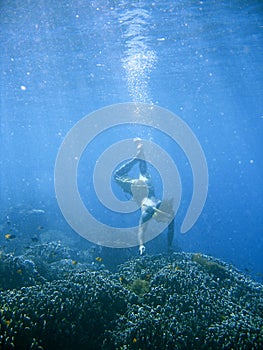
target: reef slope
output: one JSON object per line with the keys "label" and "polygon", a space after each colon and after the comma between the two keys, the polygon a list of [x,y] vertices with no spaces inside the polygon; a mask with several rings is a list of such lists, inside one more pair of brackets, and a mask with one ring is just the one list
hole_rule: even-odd
{"label": "reef slope", "polygon": [[0,298],[0,349],[57,349],[203,349],[263,349],[263,287],[239,272],[231,266],[210,257],[199,254],[175,253],[169,256],[147,256],[132,259],[121,265],[117,273],[104,270],[93,271],[91,266],[85,263],[71,264],[70,253],[61,249],[61,259],[57,256],[56,261],[50,261],[42,255],[41,263],[36,251],[30,256],[13,257],[10,255],[2,256],[0,262],[1,287]]}

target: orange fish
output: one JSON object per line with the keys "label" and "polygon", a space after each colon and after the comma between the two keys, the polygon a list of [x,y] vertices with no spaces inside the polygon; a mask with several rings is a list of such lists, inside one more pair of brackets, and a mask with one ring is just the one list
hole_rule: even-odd
{"label": "orange fish", "polygon": [[10,240],[16,238],[16,236],[15,235],[11,233],[7,233],[6,235],[5,233],[5,238],[9,240],[10,238]]}
{"label": "orange fish", "polygon": [[95,260],[99,262],[102,262],[104,260],[100,257],[96,257]]}

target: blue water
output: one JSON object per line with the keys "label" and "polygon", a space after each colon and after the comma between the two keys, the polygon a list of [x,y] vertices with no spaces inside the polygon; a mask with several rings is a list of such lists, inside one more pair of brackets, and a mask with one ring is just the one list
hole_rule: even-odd
{"label": "blue water", "polygon": [[[176,161],[182,179],[183,197],[176,219],[176,230],[175,241],[182,250],[209,254],[231,263],[262,281],[263,267],[263,220],[262,216],[263,200],[263,136],[263,98],[262,94],[263,78],[262,46],[263,42],[263,6],[261,1],[140,1],[32,1],[7,1],[0,3],[1,97],[1,156],[0,160],[1,170],[1,244],[8,248],[9,242],[5,242],[3,237],[11,226],[16,237],[11,243],[19,245],[22,235],[33,235],[37,225],[43,225],[44,230],[59,230],[77,239],[61,213],[56,200],[54,188],[54,166],[59,147],[67,133],[77,121],[93,111],[112,104],[126,102],[142,102],[155,104],[174,112],[189,125],[197,137],[205,153],[209,172],[209,187],[207,200],[201,215],[191,230],[184,235],[178,232],[190,201],[192,190],[190,167],[177,145],[170,146],[166,139],[157,133],[151,134],[151,138],[171,153]],[[166,236],[162,235],[147,244],[149,254],[165,252]],[[125,137],[130,133],[123,129],[110,136],[112,142]],[[96,151],[103,151],[109,142],[109,136],[105,135],[105,140],[96,146]],[[34,209],[45,211],[37,218],[31,219],[28,213]],[[85,174],[80,174],[79,181],[85,197]],[[137,130],[145,138],[150,133]],[[103,221],[108,221],[101,211]],[[90,164],[97,160],[90,158]]]}

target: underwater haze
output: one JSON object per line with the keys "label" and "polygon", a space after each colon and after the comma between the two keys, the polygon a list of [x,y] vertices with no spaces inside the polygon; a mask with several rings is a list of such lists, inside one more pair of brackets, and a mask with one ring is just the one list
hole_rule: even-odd
{"label": "underwater haze", "polygon": [[[138,225],[138,211],[133,215],[119,214],[115,217],[100,202],[93,187],[93,168],[99,156],[113,143],[137,136],[157,144],[166,151],[177,165],[182,184],[181,200],[175,219],[173,250],[179,254],[196,254],[192,260],[186,255],[173,266],[176,270],[183,269],[179,263],[205,265],[200,256],[207,256],[235,267],[245,275],[261,284],[263,280],[263,147],[263,3],[259,0],[206,1],[192,0],[126,0],[62,1],[6,0],[0,2],[1,101],[0,112],[1,137],[0,174],[0,201],[1,255],[10,261],[15,257],[23,260],[25,269],[33,269],[34,256],[43,256],[47,265],[54,262],[52,253],[72,261],[68,269],[85,264],[98,270],[116,271],[119,263],[127,263],[126,268],[122,267],[121,281],[124,285],[129,259],[149,259],[158,255],[160,259],[167,259],[167,230],[146,244],[146,257],[139,257],[138,247],[123,249],[104,248],[85,239],[72,229],[64,217],[57,202],[54,181],[55,164],[59,149],[68,132],[84,117],[99,109],[119,103],[136,102],[159,106],[172,112],[188,125],[200,143],[207,163],[209,178],[207,198],[200,216],[188,232],[181,234],[180,228],[188,210],[194,186],[191,164],[179,146],[160,131],[147,126],[120,125],[95,137],[83,154],[78,170],[78,186],[82,201],[94,211],[96,219],[107,225],[116,225],[120,220],[125,227]],[[153,168],[157,195],[163,191],[159,173]],[[131,348],[141,347],[138,334],[129,333],[131,338]],[[147,289],[154,272],[147,272],[140,287]],[[126,198],[112,181],[111,185],[116,196],[122,200]],[[7,288],[18,288],[29,284],[5,282]],[[25,276],[23,268],[14,267],[18,279]],[[199,346],[194,343],[182,343],[181,348]],[[61,245],[75,252],[62,254]],[[135,287],[127,276],[129,290]],[[114,339],[112,348],[121,348]],[[207,348],[216,348],[215,343],[208,343]],[[35,277],[36,285],[43,280],[39,277]],[[2,270],[2,278],[8,274],[7,270]],[[50,273],[43,279],[53,280]],[[163,267],[166,263],[158,261],[157,265]],[[116,339],[124,334],[119,332]]]}
{"label": "underwater haze", "polygon": [[[61,228],[68,232],[68,225],[63,226],[64,221],[56,202],[53,177],[56,157],[64,137],[74,124],[89,113],[111,104],[133,101],[157,104],[175,113],[187,123],[198,138],[206,157],[209,174],[209,185],[207,201],[199,220],[186,235],[176,234],[179,246],[186,251],[198,251],[221,258],[255,274],[263,273],[263,221],[262,217],[263,167],[262,147],[263,101],[262,22],[263,10],[261,1],[213,1],[208,3],[204,1],[131,1],[62,1],[58,2],[6,1],[1,3],[1,223],[6,224],[7,216],[20,220],[18,212],[39,209],[45,211],[45,223],[51,229]],[[175,227],[181,224],[191,196],[191,169],[186,169],[184,156],[171,148],[170,153],[174,152],[183,183],[183,196]],[[161,252],[163,247],[158,248],[164,239],[153,244],[155,252]],[[102,142],[96,146],[104,150]],[[158,142],[158,134],[154,141]]]}

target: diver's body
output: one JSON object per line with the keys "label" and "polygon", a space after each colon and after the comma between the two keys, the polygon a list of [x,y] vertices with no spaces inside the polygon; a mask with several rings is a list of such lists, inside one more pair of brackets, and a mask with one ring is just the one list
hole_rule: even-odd
{"label": "diver's body", "polygon": [[[171,218],[170,214],[162,212],[159,208],[161,204],[161,201],[156,199],[153,186],[151,180],[151,178],[147,170],[147,163],[144,155],[142,142],[139,138],[134,139],[137,145],[137,151],[136,156],[116,170],[114,174],[114,178],[117,184],[122,188],[124,192],[129,193],[136,202],[141,207],[141,215],[139,221],[138,235],[139,251],[142,256],[145,250],[144,241],[144,237],[143,237],[147,221],[150,220],[155,213],[159,213],[167,217]],[[168,250],[171,250],[171,246],[173,238],[173,219],[168,228]],[[129,172],[138,163],[140,174],[138,179],[130,178],[128,174]]]}

